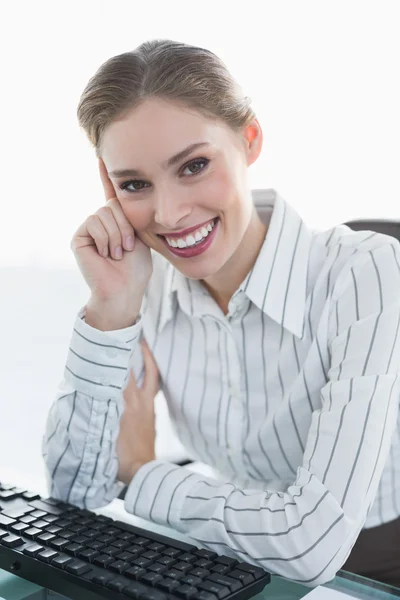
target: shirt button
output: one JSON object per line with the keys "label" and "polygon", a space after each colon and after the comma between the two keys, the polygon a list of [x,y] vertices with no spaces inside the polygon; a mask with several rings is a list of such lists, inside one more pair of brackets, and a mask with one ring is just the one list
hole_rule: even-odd
{"label": "shirt button", "polygon": [[114,358],[116,357],[118,353],[116,349],[114,348],[108,348],[106,352],[109,358]]}

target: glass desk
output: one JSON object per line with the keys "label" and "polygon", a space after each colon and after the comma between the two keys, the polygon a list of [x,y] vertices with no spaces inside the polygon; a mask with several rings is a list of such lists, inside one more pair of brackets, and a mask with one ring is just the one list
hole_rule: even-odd
{"label": "glass desk", "polygon": [[[400,589],[343,571],[340,571],[332,581],[323,586],[345,593],[361,600],[373,599],[386,600],[400,598]],[[45,588],[29,582],[7,572],[0,570],[0,600],[64,600],[65,597],[50,591]],[[123,501],[116,499],[109,506],[93,511],[98,514],[102,514],[118,520],[123,520],[134,525],[194,544],[202,547],[190,538],[174,530],[148,522],[138,517],[128,514],[124,509]],[[313,589],[284,579],[279,576],[272,576],[271,583],[267,585],[261,593],[252,598],[258,600],[299,600]],[[85,600],[83,591],[81,598],[76,597],[71,600]]]}

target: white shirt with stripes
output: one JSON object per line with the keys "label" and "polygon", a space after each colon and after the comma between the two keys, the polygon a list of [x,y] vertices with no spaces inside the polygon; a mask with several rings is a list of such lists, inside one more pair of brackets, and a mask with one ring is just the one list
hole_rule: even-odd
{"label": "white shirt with stripes", "polygon": [[273,189],[251,191],[259,216],[269,228],[255,264],[233,296],[226,316],[199,281],[187,279],[160,255],[153,252],[154,269],[138,322],[127,329],[102,332],[84,322],[85,306],[77,314],[63,378],[48,417],[43,447],[51,495],[89,509],[104,505],[117,496],[124,485],[117,481],[116,443],[123,406],[123,394],[131,367],[140,385],[143,379],[143,361],[139,340],[144,335],[159,367],[162,388],[175,429],[191,457],[213,466],[215,478],[158,459],[141,466],[128,487],[125,502],[126,511],[187,534],[207,548],[261,566],[269,571],[312,587],[332,579],[348,557],[361,529],[379,525],[400,516],[400,444],[398,415],[400,356],[400,245],[394,238],[371,232],[353,232],[344,224],[323,232],[310,230],[292,207]]}

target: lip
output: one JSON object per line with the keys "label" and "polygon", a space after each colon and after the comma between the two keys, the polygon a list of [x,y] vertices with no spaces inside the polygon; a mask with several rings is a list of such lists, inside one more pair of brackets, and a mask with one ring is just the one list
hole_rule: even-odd
{"label": "lip", "polygon": [[167,241],[164,236],[160,236],[162,240],[170,252],[175,255],[182,258],[190,258],[196,256],[205,252],[211,245],[216,235],[219,228],[220,220],[218,217],[212,230],[204,240],[203,242],[197,245],[191,246],[184,248],[176,248],[169,246]]}
{"label": "lip", "polygon": [[157,235],[161,237],[167,237],[175,239],[178,239],[208,224],[216,218],[217,217],[213,217],[202,223],[192,227],[185,229],[180,232],[176,233],[172,233],[158,234]]}

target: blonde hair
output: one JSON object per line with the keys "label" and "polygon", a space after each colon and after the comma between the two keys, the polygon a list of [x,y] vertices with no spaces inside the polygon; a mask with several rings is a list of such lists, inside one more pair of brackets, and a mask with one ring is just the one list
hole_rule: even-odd
{"label": "blonde hair", "polygon": [[220,119],[234,131],[238,132],[255,118],[255,114],[250,105],[251,99],[243,94],[241,87],[234,79],[221,59],[209,50],[166,39],[155,39],[143,43],[134,50],[114,56],[103,63],[87,84],[80,98],[77,110],[78,121],[95,149],[97,157],[101,156],[101,146],[103,133],[110,123],[120,118],[148,99],[157,98],[182,104],[210,119]]}

